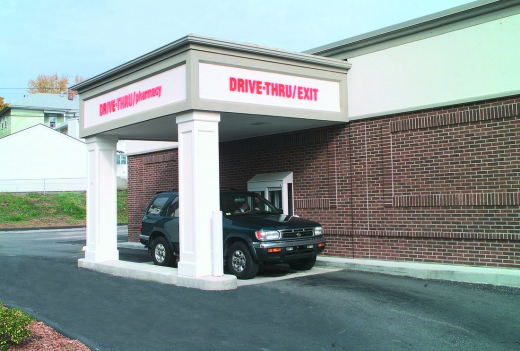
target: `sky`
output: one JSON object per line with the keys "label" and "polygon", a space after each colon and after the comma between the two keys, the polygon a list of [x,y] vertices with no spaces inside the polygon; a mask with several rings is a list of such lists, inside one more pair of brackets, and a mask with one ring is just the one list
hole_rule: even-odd
{"label": "sky", "polygon": [[56,73],[69,76],[72,83],[75,75],[90,78],[190,34],[194,34],[239,42],[250,43],[298,52],[324,45],[471,2],[467,0],[244,0],[183,0],[90,0],[86,1],[52,0],[0,0],[0,95],[8,104],[24,98],[29,79],[35,79],[40,74],[50,75]]}

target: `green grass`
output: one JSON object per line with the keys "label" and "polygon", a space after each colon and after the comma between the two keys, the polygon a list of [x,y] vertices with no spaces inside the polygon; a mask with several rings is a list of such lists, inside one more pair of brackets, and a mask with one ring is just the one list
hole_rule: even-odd
{"label": "green grass", "polygon": [[127,223],[128,221],[128,216],[127,195],[127,190],[121,190],[123,191],[118,191],[117,196],[117,222],[120,223]]}
{"label": "green grass", "polygon": [[[86,215],[86,194],[74,192],[64,192],[60,193],[30,193],[26,194],[6,193],[0,193],[0,225],[4,227],[11,225],[18,227],[50,226],[69,225],[79,225],[85,223]],[[127,223],[128,219],[127,200],[127,190],[117,192],[118,223]]]}

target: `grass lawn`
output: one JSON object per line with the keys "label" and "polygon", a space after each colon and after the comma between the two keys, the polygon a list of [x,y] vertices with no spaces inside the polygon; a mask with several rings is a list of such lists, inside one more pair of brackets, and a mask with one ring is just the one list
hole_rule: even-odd
{"label": "grass lawn", "polygon": [[[85,225],[86,221],[86,194],[78,192],[61,192],[59,193],[29,193],[25,194],[9,193],[0,193],[0,228],[12,228],[56,226]],[[117,198],[118,223],[127,223],[128,218],[127,203],[127,190],[118,191]]]}

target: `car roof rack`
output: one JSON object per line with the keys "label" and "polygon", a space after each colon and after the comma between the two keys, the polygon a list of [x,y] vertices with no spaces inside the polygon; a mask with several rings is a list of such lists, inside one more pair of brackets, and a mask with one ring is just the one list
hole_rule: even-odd
{"label": "car roof rack", "polygon": [[156,190],[155,195],[166,192],[178,192],[178,190],[176,189],[171,189],[169,190],[157,191]]}
{"label": "car roof rack", "polygon": [[[220,191],[248,191],[246,190],[242,190],[230,187],[220,187]],[[171,189],[167,190],[157,191],[155,193],[156,195],[161,193],[168,192],[178,192],[178,189]]]}

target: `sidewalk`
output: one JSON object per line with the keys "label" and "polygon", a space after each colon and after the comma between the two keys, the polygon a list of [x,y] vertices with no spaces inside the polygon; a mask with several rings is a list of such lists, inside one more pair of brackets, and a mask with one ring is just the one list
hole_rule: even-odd
{"label": "sidewalk", "polygon": [[315,266],[322,267],[339,268],[360,271],[372,272],[428,279],[434,279],[472,283],[478,283],[498,285],[514,287],[520,287],[520,269],[499,268],[489,267],[478,267],[458,265],[422,263],[399,261],[390,261],[359,259],[350,259],[325,256],[319,256]]}
{"label": "sidewalk", "polygon": [[[480,267],[456,265],[395,261],[372,260],[366,259],[354,259],[325,256],[318,256],[315,267],[336,268],[350,270],[370,272],[404,276],[427,279],[435,279],[470,283],[489,284],[514,287],[520,287],[520,269],[497,268],[491,267]],[[133,242],[126,242],[117,244],[119,248],[139,249],[146,250],[142,244]]]}

